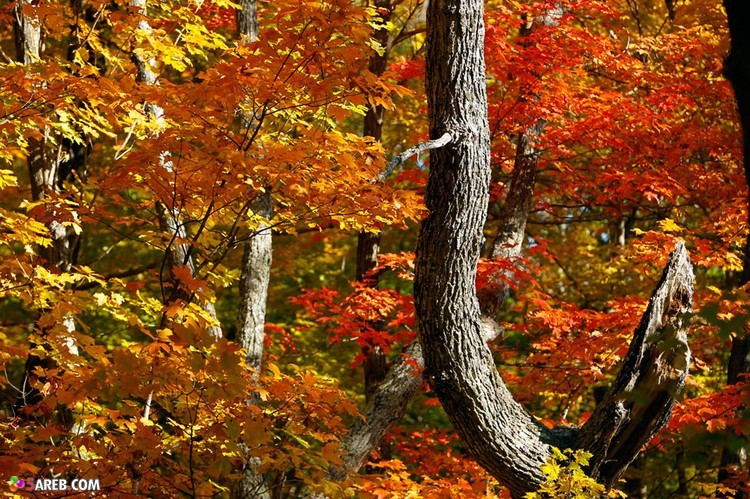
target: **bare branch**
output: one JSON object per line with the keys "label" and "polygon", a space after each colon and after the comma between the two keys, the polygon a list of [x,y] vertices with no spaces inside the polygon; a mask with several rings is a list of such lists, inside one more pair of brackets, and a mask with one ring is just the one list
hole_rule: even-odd
{"label": "bare branch", "polygon": [[437,139],[430,140],[420,144],[411,147],[402,153],[394,157],[393,158],[386,169],[378,177],[377,181],[383,182],[399,165],[415,154],[420,154],[425,151],[439,148],[451,143],[452,137],[450,133],[447,132]]}

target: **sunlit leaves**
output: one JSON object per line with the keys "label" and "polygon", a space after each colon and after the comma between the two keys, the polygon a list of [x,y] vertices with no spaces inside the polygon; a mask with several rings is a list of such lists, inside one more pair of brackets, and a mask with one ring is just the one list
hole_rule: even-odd
{"label": "sunlit leaves", "polygon": [[[328,375],[336,374],[349,395],[358,395],[360,351],[378,347],[395,360],[415,335],[412,305],[413,243],[409,230],[425,213],[421,200],[429,169],[428,155],[409,161],[386,182],[377,181],[390,156],[428,137],[423,99],[424,39],[418,2],[398,2],[390,23],[383,26],[381,12],[347,0],[258,2],[260,37],[251,44],[235,35],[235,1],[152,1],[142,13],[124,1],[93,1],[77,16],[70,2],[41,2],[29,7],[45,23],[46,51],[28,67],[4,60],[0,66],[0,291],[3,301],[0,364],[9,374],[0,380],[6,400],[0,468],[32,473],[97,474],[114,494],[221,494],[242,472],[246,450],[272,478],[293,476],[315,491],[338,497],[348,485],[327,482],[328,467],[340,463],[338,441],[356,410]],[[546,129],[534,142],[541,156],[523,259],[481,262],[476,283],[481,297],[509,297],[495,313],[507,332],[492,348],[506,383],[546,423],[584,421],[594,405],[591,386],[606,387],[611,381],[666,256],[678,237],[686,241],[699,274],[690,343],[695,361],[684,400],[679,401],[669,436],[748,431],[735,410],[747,396],[745,384],[723,389],[727,339],[741,333],[748,314],[747,296],[726,291],[739,270],[747,232],[746,195],[734,101],[720,70],[726,46],[720,1],[680,2],[674,22],[667,20],[666,5],[599,1],[553,2],[567,8],[558,26],[540,26],[522,35],[521,26],[546,12],[551,2],[488,1],[486,46],[494,168],[490,217],[485,233],[490,248],[508,191],[518,136],[543,118]],[[502,495],[500,487],[465,457],[434,401],[417,400],[396,440],[395,459],[376,462],[378,472],[357,483],[356,493],[380,497],[439,496],[447,491],[471,497]],[[277,237],[266,339],[270,348],[259,379],[247,371],[236,343],[211,338],[205,329],[221,323],[229,336],[235,316],[238,248],[270,220],[256,211],[258,201],[268,195],[273,203],[269,228]],[[86,166],[67,173],[54,194],[33,202],[25,162],[42,140],[50,157],[67,160],[73,145],[86,151]],[[378,290],[352,282],[352,233],[384,230],[383,249],[397,253],[380,255]],[[564,452],[545,465],[550,487],[586,485],[584,455]],[[35,369],[30,383],[45,400],[15,415],[10,409],[29,353],[51,362]],[[65,272],[48,263],[53,221],[66,229],[78,260]],[[360,135],[362,117],[369,105],[387,107],[382,144]],[[155,86],[137,84],[132,53],[146,60],[157,76]],[[386,48],[371,41],[372,31],[384,26],[395,37],[414,32],[406,42]],[[158,224],[156,202],[170,210],[184,233],[174,237]],[[368,69],[371,56],[391,49],[389,71],[379,78]],[[12,10],[1,10],[0,33],[7,51],[12,45]],[[65,406],[84,429],[76,434],[54,417]],[[187,247],[191,257],[170,270],[167,251]],[[218,319],[205,311],[202,301],[216,301]]]}
{"label": "sunlit leaves", "polygon": [[555,447],[551,447],[550,459],[540,468],[547,478],[537,492],[525,494],[527,499],[553,498],[563,496],[580,499],[607,497],[625,497],[624,494],[613,491],[606,492],[604,486],[589,478],[584,471],[589,462],[590,453],[580,450],[565,449],[561,451]]}

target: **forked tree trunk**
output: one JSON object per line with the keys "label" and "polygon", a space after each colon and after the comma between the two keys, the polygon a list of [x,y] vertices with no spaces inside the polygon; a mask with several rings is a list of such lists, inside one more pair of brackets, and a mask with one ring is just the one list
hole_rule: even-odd
{"label": "forked tree trunk", "polygon": [[484,238],[483,231],[489,192],[490,161],[484,57],[483,1],[434,0],[429,3],[427,25],[427,89],[431,138],[450,133],[453,139],[447,146],[432,152],[426,198],[429,214],[422,224],[417,246],[414,294],[419,339],[424,353],[425,375],[470,454],[517,498],[536,488],[545,479],[539,467],[547,460],[551,444],[561,448],[580,447],[592,451],[591,475],[609,486],[617,479],[645,443],[668,419],[674,399],[683,384],[689,362],[684,316],[691,310],[693,273],[684,244],[676,248],[637,331],[615,386],[582,429],[563,427],[550,430],[539,424],[513,399],[499,375],[490,352],[481,335],[481,314],[475,290],[476,268]]}
{"label": "forked tree trunk", "polygon": [[[746,28],[750,22],[750,4],[743,0],[723,0],[727,14],[731,43],[730,51],[725,60],[724,74],[734,88],[743,136],[743,160],[746,184],[750,188],[750,31]],[[744,331],[732,339],[728,371],[727,384],[734,384],[741,381],[742,376],[750,373],[750,330],[746,325]],[[719,481],[731,487],[735,485],[729,469],[733,468],[746,476],[750,465],[747,458],[747,440],[744,451],[738,452],[727,447],[723,450],[719,475]],[[739,285],[744,285],[750,282],[750,232],[746,237],[746,242],[744,250],[743,269]],[[750,484],[746,482],[737,484],[739,489],[734,497],[738,499],[747,497]],[[747,204],[748,220],[750,224],[750,197]]]}

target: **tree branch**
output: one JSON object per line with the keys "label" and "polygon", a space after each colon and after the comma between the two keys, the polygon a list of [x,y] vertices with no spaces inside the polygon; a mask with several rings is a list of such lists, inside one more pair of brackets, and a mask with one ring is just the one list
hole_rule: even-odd
{"label": "tree branch", "polygon": [[383,182],[395,169],[395,168],[415,154],[420,154],[425,151],[439,148],[451,143],[452,137],[450,133],[446,132],[439,138],[427,141],[411,147],[402,153],[393,157],[387,168],[379,175],[377,181]]}
{"label": "tree branch", "polygon": [[589,474],[611,488],[651,437],[668,422],[676,396],[682,389],[690,365],[690,352],[687,342],[688,316],[692,311],[693,284],[694,280],[693,268],[684,244],[680,241],[673,252],[636,331],[614,385],[579,432],[578,446],[593,453]]}
{"label": "tree branch", "polygon": [[[418,341],[414,341],[405,351],[376,389],[362,414],[363,418],[355,421],[347,435],[342,439],[341,446],[345,451],[343,469],[333,474],[335,478],[342,479],[347,472],[355,472],[361,468],[374,449],[378,447],[392,426],[403,418],[409,401],[417,394],[423,382],[421,371],[425,366],[421,347]],[[489,343],[504,333],[504,328],[488,316],[483,316],[481,334],[485,341]]]}

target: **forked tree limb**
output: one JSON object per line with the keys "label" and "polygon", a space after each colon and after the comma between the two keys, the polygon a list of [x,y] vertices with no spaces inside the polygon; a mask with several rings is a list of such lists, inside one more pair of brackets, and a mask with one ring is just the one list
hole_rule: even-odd
{"label": "forked tree limb", "polygon": [[579,432],[577,446],[593,453],[589,474],[608,487],[613,486],[644,445],[668,422],[676,396],[682,390],[690,363],[690,350],[687,343],[688,317],[692,310],[693,285],[694,279],[693,268],[684,244],[680,241],[672,253],[661,279],[635,332],[623,364],[611,389]]}
{"label": "forked tree limb", "polygon": [[[564,426],[551,430],[538,423],[511,395],[496,368],[491,352],[481,337],[481,314],[475,288],[476,269],[484,239],[483,232],[489,195],[490,167],[490,148],[483,50],[484,43],[483,4],[481,0],[432,0],[428,7],[427,58],[427,90],[431,137],[450,132],[456,137],[446,146],[432,152],[425,202],[429,213],[421,227],[416,250],[414,292],[417,329],[425,360],[425,375],[470,455],[517,498],[536,489],[545,479],[540,466],[548,460],[551,445],[564,448],[577,446],[592,451],[591,473],[609,485],[620,475],[643,445],[667,421],[676,396],[688,371],[689,357],[686,344],[687,324],[684,320],[692,305],[692,268],[683,245],[677,247],[652,298],[618,380],[585,432]],[[607,423],[615,428],[608,433],[604,427]]]}

